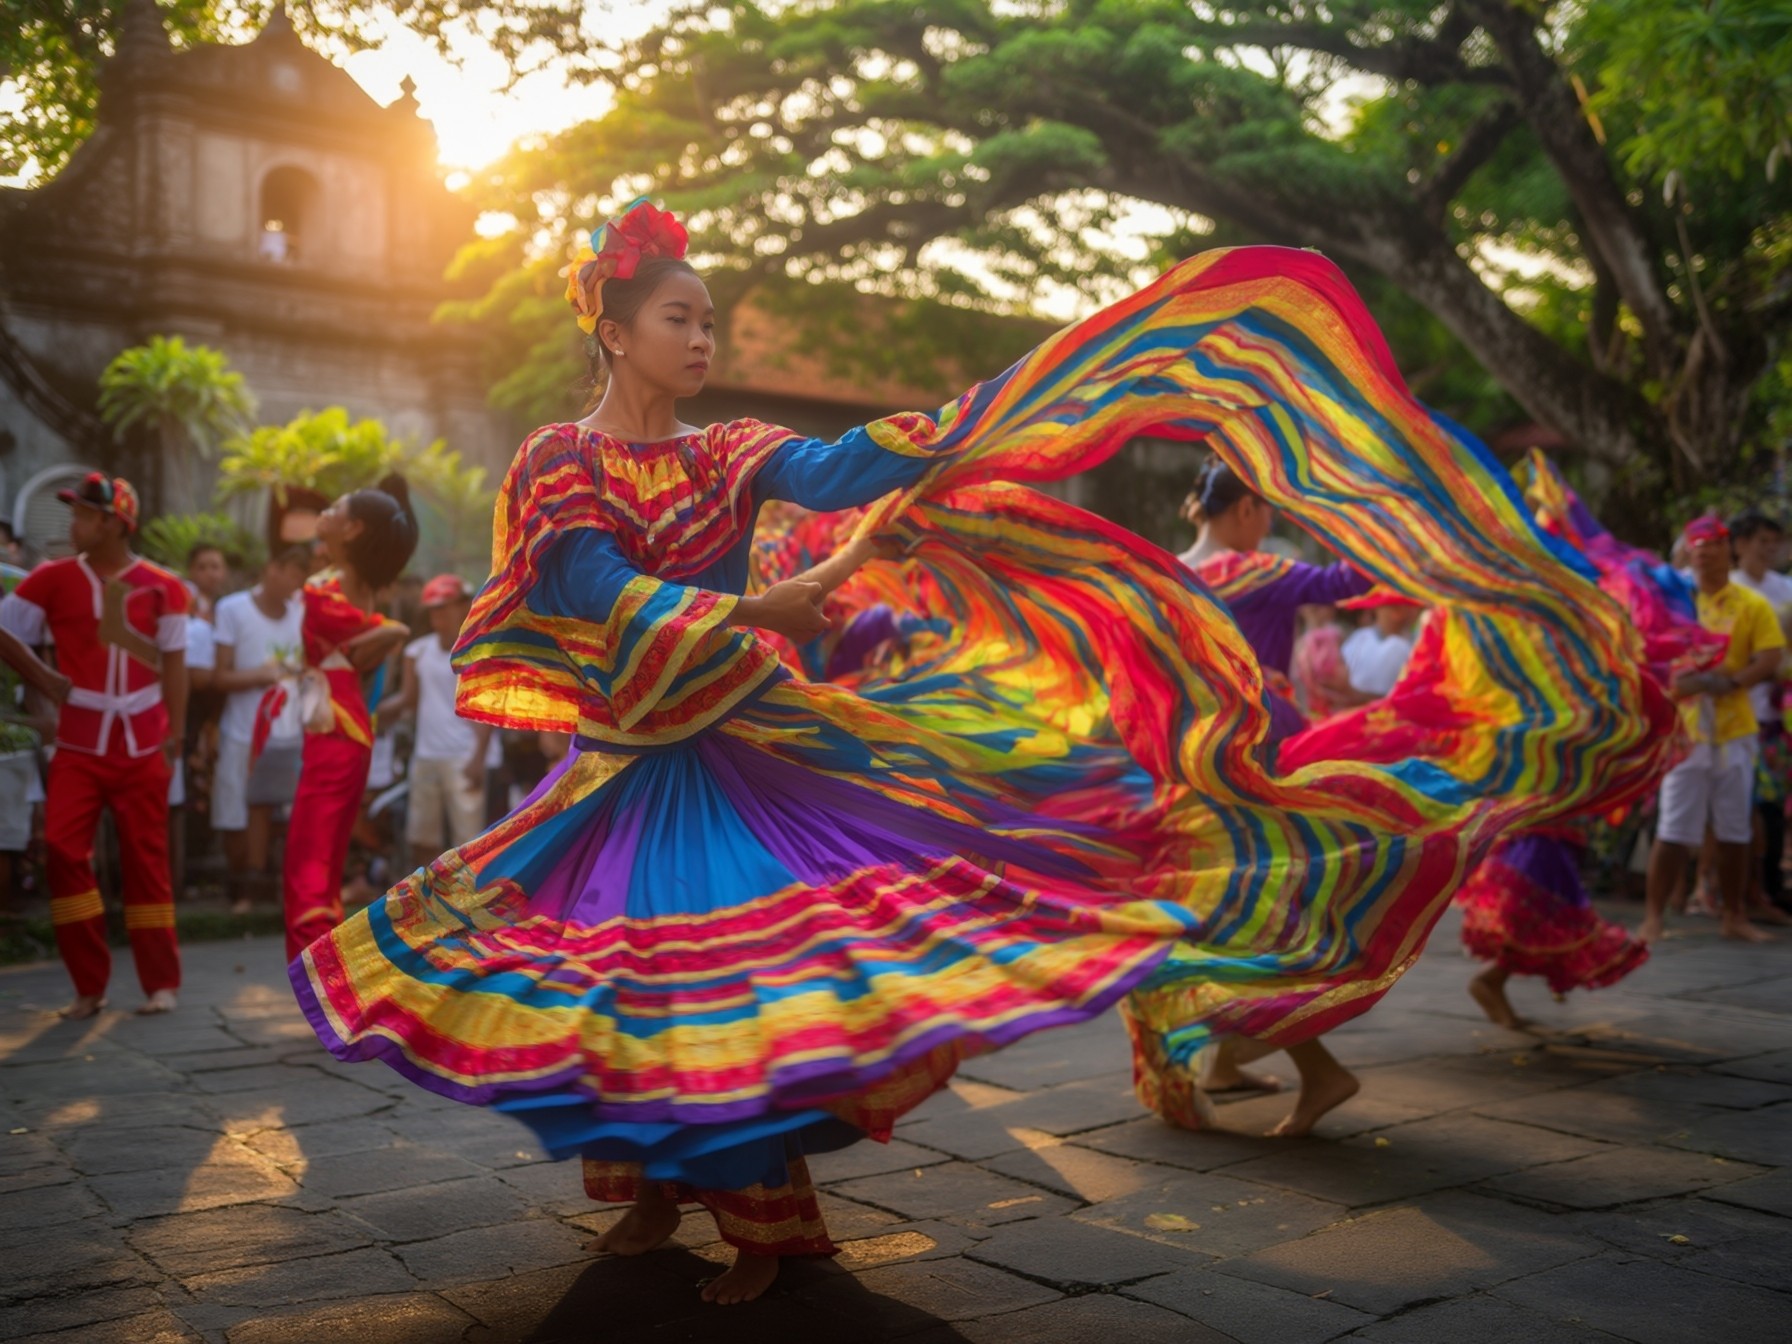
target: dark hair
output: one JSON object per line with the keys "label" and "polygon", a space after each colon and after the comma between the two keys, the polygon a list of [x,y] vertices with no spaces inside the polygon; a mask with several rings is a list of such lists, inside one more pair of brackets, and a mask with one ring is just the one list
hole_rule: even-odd
{"label": "dark hair", "polygon": [[1750,508],[1738,514],[1729,521],[1728,528],[1732,539],[1738,542],[1745,541],[1763,531],[1770,531],[1781,535],[1785,535],[1785,528],[1779,520],[1757,508]]}
{"label": "dark hair", "polygon": [[[682,273],[697,276],[698,272],[690,263],[680,258],[654,257],[643,261],[629,280],[611,279],[604,283],[601,294],[603,309],[600,320],[612,320],[625,327],[631,323],[642,307],[669,275]],[[614,358],[612,352],[594,332],[586,340],[590,395],[586,408],[587,412],[594,407]]]}
{"label": "dark hair", "polygon": [[374,590],[384,589],[396,579],[408,563],[418,543],[418,527],[411,505],[408,485],[402,476],[395,473],[384,477],[375,488],[358,490],[348,495],[346,505],[348,516],[364,525],[361,533],[346,543],[347,561]]}
{"label": "dark hair", "polygon": [[9,544],[17,541],[18,537],[10,521],[0,518],[0,544]]}
{"label": "dark hair", "polygon": [[1197,474],[1190,496],[1195,503],[1198,519],[1204,523],[1221,517],[1244,498],[1260,497],[1217,457],[1209,457]]}
{"label": "dark hair", "polygon": [[269,565],[279,565],[301,569],[306,571],[310,571],[312,554],[310,546],[303,544],[291,544],[275,552],[269,560]]}
{"label": "dark hair", "polygon": [[216,552],[229,566],[230,557],[223,547],[215,543],[203,540],[193,544],[187,553],[186,560],[186,565],[190,568],[203,553],[210,552]]}

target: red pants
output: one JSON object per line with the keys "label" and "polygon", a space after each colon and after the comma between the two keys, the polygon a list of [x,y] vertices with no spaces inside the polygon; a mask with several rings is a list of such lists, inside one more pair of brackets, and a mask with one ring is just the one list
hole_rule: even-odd
{"label": "red pants", "polygon": [[[680,1183],[661,1183],[666,1196],[678,1204],[698,1203],[713,1215],[720,1237],[734,1247],[756,1254],[782,1256],[831,1256],[838,1253],[828,1234],[806,1163],[801,1156],[789,1160],[789,1182],[776,1188],[759,1184],[743,1190],[726,1191],[697,1188]],[[643,1183],[641,1164],[587,1159],[582,1160],[586,1191],[592,1198],[606,1203],[638,1200]]]}
{"label": "red pants", "polygon": [[341,888],[353,827],[358,815],[371,762],[371,750],[340,733],[308,734],[304,741],[301,770],[288,829],[284,863],[284,905],[287,959],[294,960],[305,947],[340,924],[343,918]]}
{"label": "red pants", "polygon": [[56,751],[48,772],[45,819],[51,912],[58,948],[79,995],[101,996],[108,986],[111,964],[103,908],[92,863],[95,836],[102,808],[111,811],[120,843],[125,923],[141,987],[146,994],[179,988],[180,972],[168,851],[168,794],[171,770],[161,751],[139,758],[94,755],[66,749]]}

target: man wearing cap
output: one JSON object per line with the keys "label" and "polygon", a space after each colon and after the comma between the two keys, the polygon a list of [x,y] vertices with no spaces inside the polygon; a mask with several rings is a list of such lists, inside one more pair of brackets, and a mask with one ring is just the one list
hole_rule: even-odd
{"label": "man wearing cap", "polygon": [[184,737],[188,592],[178,576],[133,554],[130,545],[140,510],[130,483],[96,472],[57,496],[71,507],[69,536],[76,555],[39,566],[0,602],[0,626],[31,646],[53,643],[60,669],[73,683],[59,712],[55,754],[50,765],[45,812],[51,911],[59,951],[74,981],[76,998],[64,1015],[84,1019],[103,1009],[111,965],[103,908],[91,862],[101,809],[111,809],[121,848],[126,927],[149,1014],[173,1009],[180,978],[168,845],[168,798],[174,758]]}
{"label": "man wearing cap", "polygon": [[1637,935],[1644,942],[1661,937],[1666,900],[1684,876],[1688,853],[1702,846],[1708,825],[1716,840],[1718,878],[1723,901],[1722,932],[1728,938],[1764,942],[1772,937],[1756,928],[1747,915],[1747,871],[1752,833],[1752,788],[1758,736],[1750,688],[1776,674],[1786,642],[1769,601],[1731,580],[1732,552],[1730,534],[1720,518],[1695,518],[1684,534],[1697,588],[1698,615],[1705,628],[1729,637],[1729,645],[1721,665],[1711,672],[1684,674],[1673,683],[1684,727],[1693,745],[1687,757],[1664,777],[1659,799],[1657,835],[1650,857],[1646,887],[1647,913]]}
{"label": "man wearing cap", "polygon": [[467,844],[485,828],[485,775],[495,743],[490,725],[470,723],[456,714],[456,677],[450,654],[474,595],[459,576],[445,573],[428,581],[420,598],[432,630],[406,646],[401,690],[381,708],[381,716],[415,711],[416,726],[409,778],[406,831],[414,863],[425,866],[449,848]]}

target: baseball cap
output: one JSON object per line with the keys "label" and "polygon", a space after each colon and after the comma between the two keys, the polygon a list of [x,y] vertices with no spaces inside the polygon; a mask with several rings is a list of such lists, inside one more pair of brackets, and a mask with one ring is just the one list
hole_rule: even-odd
{"label": "baseball cap", "polygon": [[138,528],[139,514],[139,500],[133,486],[122,477],[111,477],[97,471],[88,473],[76,487],[57,491],[57,498],[66,504],[84,506],[115,515],[125,522],[128,530],[133,532]]}
{"label": "baseball cap", "polygon": [[454,574],[442,574],[431,579],[424,585],[421,595],[421,605],[426,608],[438,606],[472,596],[471,590],[459,576]]}
{"label": "baseball cap", "polygon": [[1696,518],[1688,523],[1684,531],[1684,538],[1688,545],[1695,545],[1701,543],[1728,540],[1730,536],[1729,529],[1720,517],[1713,514],[1708,514]]}

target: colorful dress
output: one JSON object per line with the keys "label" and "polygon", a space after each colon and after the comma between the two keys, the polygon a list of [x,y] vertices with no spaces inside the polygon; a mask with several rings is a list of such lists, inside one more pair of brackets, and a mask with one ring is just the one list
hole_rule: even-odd
{"label": "colorful dress", "polygon": [[1307,630],[1297,638],[1290,673],[1298,706],[1309,719],[1323,719],[1345,707],[1332,699],[1328,687],[1339,681],[1348,681],[1348,673],[1342,657],[1343,631],[1334,623],[1325,623]]}
{"label": "colorful dress", "polygon": [[[827,443],[745,420],[665,443],[629,445],[572,424],[537,430],[512,464],[496,512],[494,568],[458,644],[462,713],[499,724],[576,733],[577,749],[515,813],[307,947],[291,968],[294,987],[317,1035],[341,1059],[381,1059],[433,1092],[514,1113],[554,1151],[591,1160],[593,1189],[615,1194],[650,1180],[781,1210],[793,1246],[817,1246],[804,1214],[801,1155],[889,1129],[969,1055],[1101,1013],[1124,997],[1167,1078],[1216,1035],[1246,1034],[1280,1046],[1320,1034],[1373,1004],[1416,955],[1469,857],[1507,828],[1630,797],[1654,771],[1672,708],[1636,669],[1631,629],[1576,556],[1539,535],[1498,464],[1412,401],[1360,302],[1331,264],[1305,251],[1246,249],[1205,254],[1053,340],[935,416],[898,415]],[[1174,557],[1111,523],[1018,484],[1084,470],[1145,431],[1210,447],[1266,497],[1378,580],[1457,608],[1435,637],[1473,683],[1427,751],[1383,765],[1333,757],[1293,770],[1274,762],[1264,672],[1224,605]],[[900,544],[927,575],[912,599],[953,633],[912,658],[902,687],[862,693],[793,676],[766,639],[730,621],[746,584],[755,510],[779,498],[824,511],[875,502],[858,525]],[[1318,477],[1331,488],[1310,499],[1295,484]]]}
{"label": "colorful dress", "polygon": [[[389,622],[380,615],[363,611],[344,596],[339,578],[332,574],[315,579],[303,589],[302,642],[309,689],[300,695],[308,704],[299,780],[291,810],[284,861],[283,894],[288,956],[292,958],[343,920],[341,886],[352,832],[366,785],[371,756],[372,722],[358,673],[340,650],[353,638]],[[260,717],[269,722],[278,711]]]}

